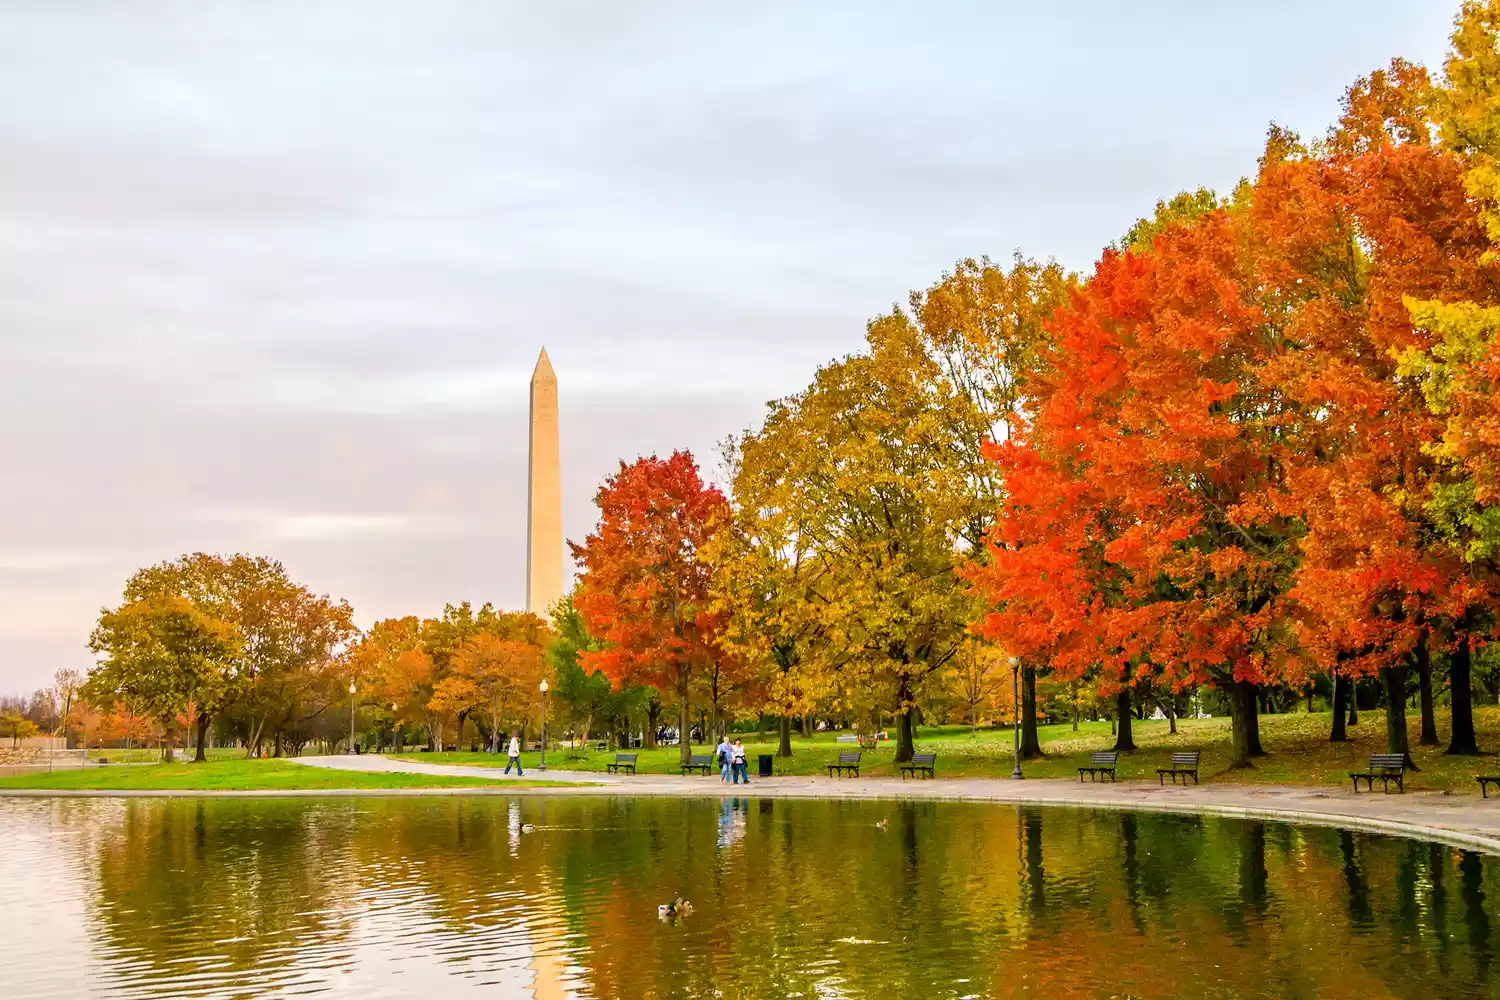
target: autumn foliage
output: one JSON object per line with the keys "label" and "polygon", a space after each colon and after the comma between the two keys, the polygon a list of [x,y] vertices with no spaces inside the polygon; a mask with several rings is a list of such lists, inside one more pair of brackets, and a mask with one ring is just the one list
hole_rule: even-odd
{"label": "autumn foliage", "polygon": [[[711,602],[712,567],[701,555],[727,517],[728,505],[718,488],[703,483],[692,455],[680,450],[665,459],[650,456],[622,466],[598,491],[599,522],[583,543],[570,546],[581,573],[574,601],[591,635],[603,642],[603,648],[580,654],[585,670],[606,674],[617,688],[645,683],[676,698],[680,733],[689,732],[694,683],[726,658],[717,641],[722,618]],[[680,741],[683,762],[691,755],[688,739]]]}

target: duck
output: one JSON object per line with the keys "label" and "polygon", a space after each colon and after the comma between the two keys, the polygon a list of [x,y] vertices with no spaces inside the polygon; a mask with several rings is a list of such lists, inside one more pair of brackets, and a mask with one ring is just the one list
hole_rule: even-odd
{"label": "duck", "polygon": [[535,825],[530,823],[523,823],[520,828],[520,833],[527,834],[534,833],[537,829]]}
{"label": "duck", "polygon": [[689,915],[693,909],[692,904],[688,901],[678,897],[673,903],[658,905],[658,917],[663,920],[672,920],[680,916]]}

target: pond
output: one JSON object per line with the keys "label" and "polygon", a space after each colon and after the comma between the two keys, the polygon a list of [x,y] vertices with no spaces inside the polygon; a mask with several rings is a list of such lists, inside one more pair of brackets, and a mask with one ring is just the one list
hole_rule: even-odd
{"label": "pond", "polygon": [[[354,997],[1010,997],[1267,998],[1500,997],[1495,956],[1500,859],[1431,844],[1323,829],[1222,819],[968,804],[685,799],[451,797],[354,799],[0,799],[0,975],[7,997],[285,996],[326,993]],[[676,922],[659,919],[657,907],[680,895],[694,910]]]}

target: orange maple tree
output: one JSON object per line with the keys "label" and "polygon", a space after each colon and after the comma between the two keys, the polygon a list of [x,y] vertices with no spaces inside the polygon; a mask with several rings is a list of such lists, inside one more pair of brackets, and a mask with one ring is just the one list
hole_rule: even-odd
{"label": "orange maple tree", "polygon": [[1284,592],[1294,564],[1296,524],[1279,510],[1288,445],[1278,430],[1284,404],[1267,385],[1263,373],[1280,346],[1279,332],[1259,304],[1245,249],[1243,213],[1221,208],[1164,228],[1144,252],[1106,252],[1094,272],[1053,320],[1057,339],[1048,391],[1026,430],[1012,442],[990,449],[1006,477],[1007,501],[990,542],[990,564],[974,574],[996,608],[979,630],[1025,654],[1051,652],[1056,674],[1065,680],[1097,665],[1104,693],[1147,679],[1174,689],[1210,682],[1231,695],[1237,764],[1259,753],[1256,689],[1266,683],[1300,680],[1298,660],[1286,654],[1291,632]]}
{"label": "orange maple tree", "polygon": [[581,653],[583,669],[606,674],[617,689],[645,683],[674,696],[678,712],[679,745],[683,764],[689,760],[690,699],[695,679],[724,655],[717,644],[722,615],[714,611],[711,590],[713,571],[702,552],[728,516],[728,502],[717,488],[703,482],[691,453],[678,450],[665,460],[652,455],[625,465],[605,481],[595,498],[601,515],[595,529],[582,544],[569,543],[576,563],[582,569],[574,599],[590,634],[605,643],[603,649]]}
{"label": "orange maple tree", "polygon": [[[1290,402],[1285,431],[1301,443],[1286,461],[1290,500],[1286,508],[1306,525],[1293,597],[1308,615],[1301,646],[1335,676],[1335,715],[1343,708],[1347,678],[1379,673],[1386,689],[1388,750],[1407,753],[1405,706],[1408,671],[1417,670],[1422,700],[1422,743],[1437,744],[1431,685],[1431,646],[1468,642],[1465,609],[1486,600],[1482,586],[1435,530],[1423,501],[1439,468],[1432,455],[1443,428],[1424,400],[1419,380],[1398,372],[1399,357],[1431,348],[1432,336],[1414,325],[1405,298],[1496,301],[1496,270],[1482,260],[1487,244],[1476,206],[1464,197],[1462,158],[1436,144],[1428,107],[1432,90],[1426,71],[1400,59],[1349,88],[1339,123],[1315,150],[1295,148],[1260,171],[1251,219],[1260,295],[1282,315],[1292,348],[1277,355],[1267,377]],[[1476,752],[1466,659],[1458,656],[1453,679],[1452,753]]]}

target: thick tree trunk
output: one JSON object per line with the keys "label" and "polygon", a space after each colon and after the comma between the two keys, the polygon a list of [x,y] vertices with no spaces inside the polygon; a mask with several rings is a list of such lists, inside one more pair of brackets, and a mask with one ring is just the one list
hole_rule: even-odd
{"label": "thick tree trunk", "polygon": [[1449,678],[1450,682],[1452,730],[1447,755],[1480,755],[1474,724],[1472,701],[1471,674],[1472,655],[1469,645],[1468,624],[1470,616],[1466,613],[1459,621],[1459,642],[1450,658]]}
{"label": "thick tree trunk", "polygon": [[206,762],[206,743],[210,720],[208,713],[199,711],[196,721],[196,748],[194,760],[200,762]]}
{"label": "thick tree trunk", "polygon": [[1421,728],[1419,744],[1425,746],[1435,746],[1439,743],[1436,729],[1432,688],[1432,670],[1428,638],[1428,631],[1424,628],[1419,638],[1416,650],[1416,661],[1419,680],[1419,688],[1421,712]]}
{"label": "thick tree trunk", "polygon": [[777,756],[784,758],[792,757],[791,738],[791,716],[783,714],[779,717],[778,732],[778,747]]}
{"label": "thick tree trunk", "polygon": [[914,720],[913,715],[915,699],[913,695],[911,678],[903,675],[899,684],[897,694],[897,720],[898,735],[895,760],[898,764],[910,762],[914,753]]}
{"label": "thick tree trunk", "polygon": [[1347,742],[1346,717],[1346,703],[1351,693],[1351,680],[1341,677],[1336,670],[1332,676],[1332,726],[1329,742]]}
{"label": "thick tree trunk", "polygon": [[1021,683],[1022,691],[1022,711],[1021,754],[1024,760],[1044,756],[1040,746],[1038,728],[1035,668],[1029,665],[1023,668]]}
{"label": "thick tree trunk", "polygon": [[1258,727],[1258,702],[1256,685],[1248,681],[1241,680],[1233,682],[1231,690],[1231,705],[1233,736],[1233,756],[1230,768],[1251,767],[1251,758],[1265,753],[1260,741]]}
{"label": "thick tree trunk", "polygon": [[1405,691],[1408,670],[1404,667],[1383,667],[1381,673],[1386,693],[1387,752],[1404,754],[1409,768],[1416,769],[1410,759],[1406,720],[1406,702]]}
{"label": "thick tree trunk", "polygon": [[1129,687],[1122,687],[1116,697],[1116,716],[1118,720],[1114,750],[1119,751],[1132,751],[1137,748],[1133,741],[1130,691]]}

